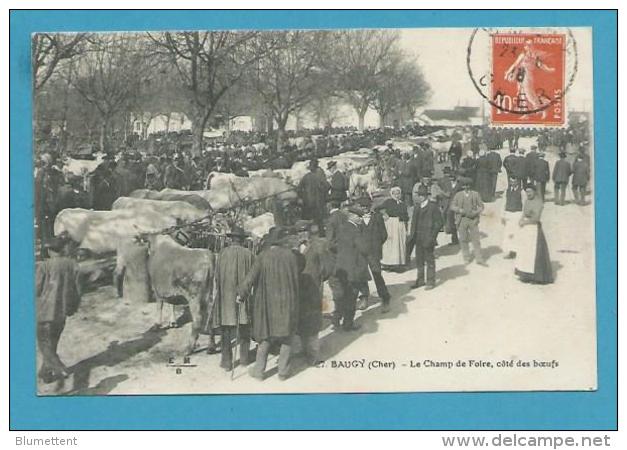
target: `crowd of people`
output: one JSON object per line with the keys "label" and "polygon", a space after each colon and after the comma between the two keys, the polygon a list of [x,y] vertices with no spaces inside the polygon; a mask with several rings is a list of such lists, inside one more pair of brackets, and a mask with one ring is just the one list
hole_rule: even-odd
{"label": "crowd of people", "polygon": [[[107,209],[115,198],[139,186],[154,190],[162,186],[191,190],[212,170],[224,170],[243,175],[257,161],[267,168],[283,158],[287,161],[309,159],[309,171],[295,188],[302,203],[303,217],[291,226],[274,226],[264,238],[258,255],[244,245],[248,235],[235,224],[227,235],[231,243],[216,255],[214,305],[206,321],[206,330],[211,336],[208,352],[217,352],[214,336],[221,335],[221,368],[231,371],[236,363],[233,345],[239,345],[239,365],[252,365],[248,373],[255,378],[264,379],[269,353],[278,350],[278,377],[286,380],[293,372],[295,339],[299,336],[307,363],[315,366],[321,358],[318,337],[323,325],[323,282],[328,282],[335,303],[331,321],[334,330],[349,333],[359,329],[355,311],[369,307],[369,281],[373,279],[384,315],[390,310],[391,297],[384,278],[384,271],[406,271],[415,253],[416,280],[412,288],[437,288],[436,252],[440,232],[451,235],[450,245],[459,245],[464,263],[487,266],[481,247],[479,225],[484,205],[497,199],[497,178],[504,168],[507,179],[503,220],[505,228],[503,247],[506,257],[515,259],[516,274],[525,282],[551,283],[553,278],[548,247],[541,225],[547,182],[554,181],[554,204],[565,205],[565,187],[571,182],[576,203],[583,206],[590,177],[589,156],[581,146],[572,165],[562,149],[552,171],[539,144],[525,150],[512,138],[509,155],[502,159],[493,133],[471,133],[481,143],[462,159],[460,141],[454,137],[441,176],[436,176],[435,154],[429,143],[415,144],[410,152],[398,150],[392,142],[385,151],[374,153],[374,166],[382,191],[354,198],[348,191],[348,178],[331,160],[328,164],[329,179],[319,166],[318,157],[335,154],[338,150],[371,146],[391,136],[377,132],[347,135],[342,145],[304,145],[290,152],[276,154],[244,150],[219,152],[211,149],[196,158],[189,155],[134,157],[108,158],[95,170],[94,207]],[[57,236],[44,240],[50,257],[37,266],[38,340],[44,361],[39,375],[44,382],[68,375],[55,350],[66,318],[76,310],[80,293],[75,283],[77,263],[66,253],[67,243]],[[44,155],[36,179],[37,192],[54,200],[57,211],[62,184],[53,182],[51,172],[59,169],[52,155]],[[251,339],[257,343],[256,358],[251,357]],[[39,227],[46,222],[38,217]]]}

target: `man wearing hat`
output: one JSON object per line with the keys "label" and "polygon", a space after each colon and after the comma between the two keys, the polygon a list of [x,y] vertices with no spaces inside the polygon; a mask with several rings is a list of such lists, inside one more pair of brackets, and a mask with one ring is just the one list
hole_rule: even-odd
{"label": "man wearing hat", "polygon": [[[377,290],[377,293],[382,303],[382,312],[388,312],[391,297],[389,293],[382,274],[382,269],[381,262],[383,254],[383,246],[388,237],[385,223],[380,210],[381,205],[377,208],[373,206],[372,202],[369,197],[364,197],[359,199],[358,203],[365,213],[362,219],[364,223],[364,237],[368,245],[367,259],[369,268]],[[369,295],[368,283],[366,281],[364,290],[367,296]],[[368,307],[368,298],[366,297],[364,309]]]}
{"label": "man wearing hat", "polygon": [[573,164],[572,169],[573,173],[572,180],[572,185],[575,201],[579,205],[585,205],[586,188],[590,178],[590,167],[589,165],[581,154],[578,154]]}
{"label": "man wearing hat", "polygon": [[545,197],[546,185],[550,178],[550,172],[549,163],[545,159],[545,153],[539,151],[538,156],[534,162],[532,177],[539,194],[540,198],[544,201]]}
{"label": "man wearing hat", "polygon": [[526,151],[525,148],[519,147],[518,150],[517,163],[515,166],[514,175],[516,179],[520,180],[523,184],[526,183],[528,177],[527,166],[527,160],[525,155]]}
{"label": "man wearing hat", "polygon": [[309,164],[309,172],[302,178],[297,189],[299,197],[303,202],[302,213],[303,219],[312,220],[318,225],[320,232],[320,236],[325,237],[323,220],[326,212],[326,205],[327,197],[330,187],[324,175],[319,173],[319,165],[317,159],[312,159]]}
{"label": "man wearing hat", "polygon": [[453,171],[458,171],[460,162],[462,155],[462,146],[458,137],[454,137],[451,144],[450,148],[448,152],[449,158],[451,162]]}
{"label": "man wearing hat", "polygon": [[435,286],[435,258],[434,251],[437,244],[437,236],[443,225],[443,220],[439,207],[433,202],[429,200],[430,192],[425,186],[420,186],[416,191],[416,204],[414,208],[411,224],[411,228],[408,238],[406,255],[410,255],[415,245],[416,250],[416,255],[417,275],[416,282],[411,288],[418,288],[425,285],[425,265],[426,267],[426,283],[427,289],[433,289]]}
{"label": "man wearing hat", "polygon": [[218,254],[217,259],[214,278],[215,282],[215,292],[213,308],[211,315],[212,329],[219,329],[222,337],[221,342],[221,360],[220,367],[229,372],[233,366],[232,341],[236,338],[236,329],[239,322],[239,341],[234,344],[239,346],[240,365],[249,365],[250,331],[250,325],[249,306],[248,302],[237,303],[236,299],[238,286],[243,283],[252,266],[254,257],[252,252],[242,245],[247,236],[246,232],[239,226],[233,226],[227,236],[232,242]]}
{"label": "man wearing hat", "polygon": [[471,190],[472,180],[465,178],[461,181],[464,188],[463,191],[457,193],[453,199],[450,208],[455,214],[455,221],[463,257],[466,264],[470,263],[471,259],[469,248],[469,243],[472,242],[475,259],[477,263],[482,266],[488,266],[485,262],[482,254],[480,242],[479,223],[480,215],[483,210],[484,206],[480,196],[476,191]]}
{"label": "man wearing hat", "polygon": [[176,154],[174,158],[173,162],[169,163],[165,169],[164,176],[164,187],[172,189],[183,189],[185,182],[185,172],[182,167],[182,158],[180,154]]}
{"label": "man wearing hat", "polygon": [[244,281],[240,283],[237,291],[240,303],[249,297],[252,288],[254,288],[254,296],[252,320],[252,337],[258,344],[255,364],[248,372],[254,378],[263,380],[270,348],[274,345],[280,345],[278,368],[279,379],[284,380],[290,376],[290,357],[293,338],[297,330],[298,322],[299,281],[300,275],[299,262],[293,251],[283,246],[287,235],[285,228],[273,227],[266,236],[264,250],[258,255]]}
{"label": "man wearing hat", "polygon": [[554,184],[554,200],[555,204],[560,206],[565,205],[565,196],[566,190],[572,171],[570,162],[566,159],[567,155],[564,151],[559,154],[559,160],[555,164],[553,170],[552,177]]}
{"label": "man wearing hat", "polygon": [[538,158],[537,145],[532,145],[529,152],[525,155],[525,167],[527,178],[527,183],[532,183],[533,181],[536,164]]}
{"label": "man wearing hat", "polygon": [[334,323],[336,327],[341,325],[343,331],[351,331],[359,328],[354,322],[356,303],[360,287],[370,279],[368,268],[368,244],[363,232],[363,210],[358,206],[352,206],[346,209],[347,220],[340,225],[337,241],[337,256],[335,274],[341,287],[342,297],[334,312]]}
{"label": "man wearing hat", "polygon": [[50,258],[37,263],[36,270],[36,285],[37,341],[42,360],[39,377],[44,383],[49,383],[68,375],[67,367],[61,361],[57,353],[57,347],[65,325],[66,317],[71,316],[77,311],[80,301],[80,294],[77,263],[72,259],[64,255],[69,240],[63,237],[52,237],[46,244]]}
{"label": "man wearing hat", "polygon": [[496,195],[496,189],[497,185],[498,175],[501,171],[503,164],[500,153],[493,148],[486,155],[489,162],[489,172],[490,180],[491,198],[494,199]]}
{"label": "man wearing hat", "polygon": [[336,161],[329,161],[327,168],[331,175],[329,201],[342,202],[346,201],[348,197],[347,193],[349,189],[349,182],[348,177],[338,170]]}

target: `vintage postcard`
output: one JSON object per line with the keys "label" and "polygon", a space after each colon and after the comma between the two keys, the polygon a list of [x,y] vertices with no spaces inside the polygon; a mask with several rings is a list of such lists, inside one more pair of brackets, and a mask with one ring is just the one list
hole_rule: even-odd
{"label": "vintage postcard", "polygon": [[32,35],[35,268],[38,395],[97,395],[495,391],[592,391],[597,389],[594,202],[594,110],[592,35],[591,28],[456,28],[188,31],[61,33],[42,30]]}

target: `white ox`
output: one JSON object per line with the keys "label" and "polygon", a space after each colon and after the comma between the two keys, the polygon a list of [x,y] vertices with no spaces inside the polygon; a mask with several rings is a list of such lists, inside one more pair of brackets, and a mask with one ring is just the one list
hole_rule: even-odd
{"label": "white ox", "polygon": [[243,229],[247,232],[254,238],[258,240],[265,236],[272,227],[275,226],[274,214],[267,212],[256,217],[248,218],[243,219]]}
{"label": "white ox", "polygon": [[154,211],[139,211],[132,209],[121,209],[110,211],[95,211],[78,208],[63,209],[56,217],[54,225],[54,234],[58,235],[66,231],[74,241],[79,242],[79,247],[98,253],[115,252],[119,242],[131,238],[142,232],[148,232],[163,229],[176,225],[176,219]]}
{"label": "white ox", "polygon": [[352,195],[358,194],[362,195],[367,194],[370,196],[378,189],[376,174],[374,169],[370,169],[365,173],[351,173],[349,181],[349,190]]}
{"label": "white ox", "polygon": [[207,211],[195,207],[187,202],[181,201],[167,201],[144,199],[125,197],[120,197],[112,204],[112,210],[127,209],[132,209],[139,212],[154,212],[186,222],[197,220],[207,215]]}
{"label": "white ox", "polygon": [[63,171],[64,175],[70,174],[79,177],[83,177],[95,171],[98,166],[102,163],[103,159],[103,155],[97,155],[96,159],[92,160],[85,160],[70,158],[65,159],[63,163]]}

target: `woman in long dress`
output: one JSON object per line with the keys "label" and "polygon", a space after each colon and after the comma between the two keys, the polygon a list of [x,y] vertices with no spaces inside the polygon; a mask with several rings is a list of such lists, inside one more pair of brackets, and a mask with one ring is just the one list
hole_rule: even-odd
{"label": "woman in long dress", "polygon": [[541,221],[541,217],[543,209],[543,202],[540,196],[538,195],[534,186],[528,186],[525,190],[527,198],[523,206],[523,210],[519,223],[519,230],[516,236],[516,253],[515,272],[523,282],[528,282],[542,284],[553,283],[553,277],[549,252],[545,236],[542,229]]}
{"label": "woman in long dress", "polygon": [[386,230],[388,237],[386,241],[383,245],[382,254],[382,265],[385,270],[396,269],[402,268],[406,262],[406,249],[407,227],[409,217],[406,205],[402,202],[402,192],[400,187],[394,187],[390,189],[391,197],[384,201],[381,207],[382,212],[384,216]]}

